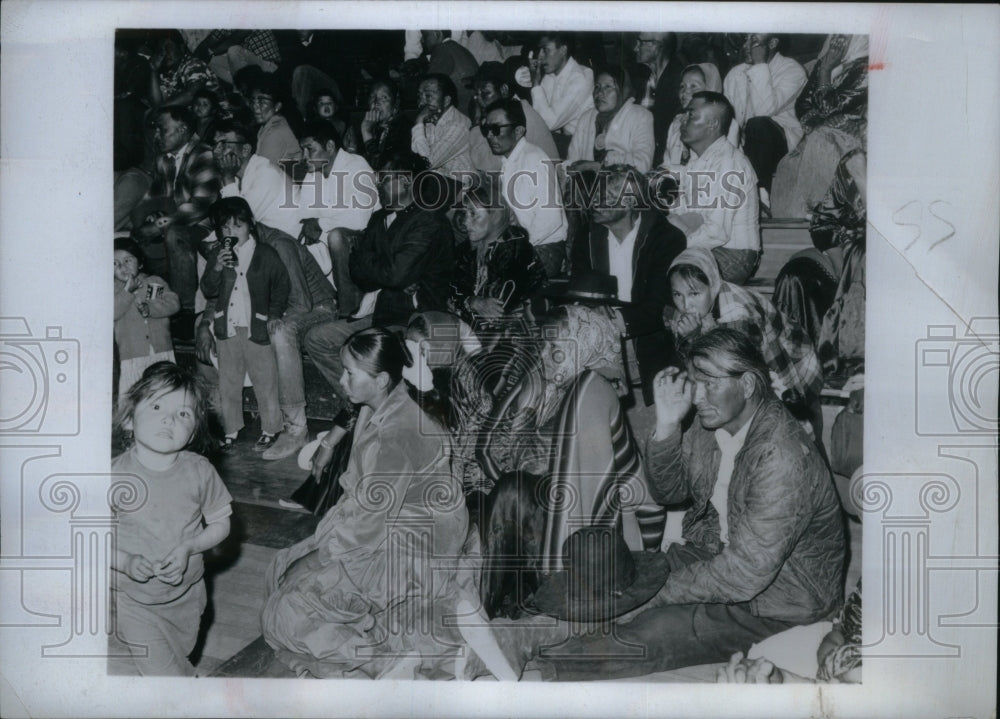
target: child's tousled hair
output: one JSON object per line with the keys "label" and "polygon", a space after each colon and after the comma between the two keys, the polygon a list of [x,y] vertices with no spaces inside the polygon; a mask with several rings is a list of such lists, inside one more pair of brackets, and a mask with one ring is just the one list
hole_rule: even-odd
{"label": "child's tousled hair", "polygon": [[137,242],[128,237],[114,238],[114,251],[124,251],[133,256],[137,261],[139,270],[143,270],[145,263],[145,254]]}
{"label": "child's tousled hair", "polygon": [[114,431],[123,441],[126,446],[130,446],[134,441],[132,433],[123,426],[133,418],[136,407],[139,403],[152,397],[178,390],[184,391],[192,398],[195,417],[195,427],[186,449],[201,454],[208,454],[213,447],[209,426],[209,416],[210,408],[209,395],[202,380],[192,371],[169,361],[160,361],[147,368],[140,379],[130,388],[121,402],[114,419]]}

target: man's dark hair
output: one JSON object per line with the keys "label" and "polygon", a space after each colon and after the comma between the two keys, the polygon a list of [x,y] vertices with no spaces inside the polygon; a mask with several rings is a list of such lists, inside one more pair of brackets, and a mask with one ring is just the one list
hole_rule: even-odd
{"label": "man's dark hair", "polygon": [[451,98],[453,107],[457,105],[458,97],[457,88],[454,82],[446,75],[439,73],[431,73],[426,75],[421,79],[421,83],[429,80],[436,82],[440,91],[443,95]]}
{"label": "man's dark hair", "polygon": [[299,134],[299,142],[304,142],[307,138],[311,138],[325,149],[328,142],[332,141],[339,150],[342,146],[342,139],[340,134],[332,124],[327,122],[309,122]]}
{"label": "man's dark hair", "polygon": [[238,141],[250,145],[252,151],[256,151],[256,133],[253,132],[243,124],[234,119],[220,120],[214,127],[213,132],[213,137],[204,139],[207,144],[214,146],[215,140],[215,135],[231,133],[235,135]]}
{"label": "man's dark hair", "polygon": [[616,200],[622,196],[634,198],[635,202],[632,209],[640,211],[650,206],[650,201],[648,195],[648,180],[633,166],[625,164],[613,164],[600,169],[599,179],[603,175],[603,183],[599,186],[609,195],[609,199]]}
{"label": "man's dark hair", "polygon": [[271,74],[262,72],[249,78],[249,92],[251,96],[255,91],[264,94],[270,97],[275,104],[281,103],[284,108],[286,97],[285,87]]}
{"label": "man's dark hair", "polygon": [[519,99],[512,97],[498,100],[486,107],[483,112],[483,118],[487,117],[490,113],[496,110],[502,110],[505,114],[509,122],[518,127],[526,128],[526,115]]}
{"label": "man's dark hair", "polygon": [[543,31],[539,37],[539,46],[546,39],[552,40],[558,47],[566,47],[568,56],[572,56],[576,49],[576,41],[574,33],[551,31]]}
{"label": "man's dark hair", "polygon": [[194,132],[197,125],[197,121],[195,117],[188,107],[180,105],[165,105],[160,107],[155,111],[154,120],[165,114],[173,120],[184,124],[190,133]]}
{"label": "man's dark hair", "polygon": [[256,237],[256,225],[252,211],[245,199],[237,196],[232,196],[219,199],[213,204],[210,210],[210,214],[213,228],[220,239],[224,236],[223,227],[228,220],[234,219],[249,224],[251,236]]}
{"label": "man's dark hair", "polygon": [[754,398],[763,399],[770,391],[771,384],[769,369],[758,346],[744,332],[728,327],[715,327],[694,339],[687,348],[686,354],[688,363],[693,366],[696,359],[701,359],[712,363],[730,377],[738,377],[745,373],[750,373],[755,381]]}
{"label": "man's dark hair", "polygon": [[380,171],[393,171],[407,173],[414,175],[427,171],[429,168],[427,160],[421,156],[411,151],[404,150],[400,150],[391,153],[385,158],[378,169]]}
{"label": "man's dark hair", "polygon": [[706,90],[697,92],[692,95],[692,100],[697,99],[702,99],[709,105],[715,107],[720,108],[721,112],[719,116],[720,124],[720,133],[723,137],[727,135],[730,127],[735,118],[735,112],[733,107],[729,100],[721,93]]}

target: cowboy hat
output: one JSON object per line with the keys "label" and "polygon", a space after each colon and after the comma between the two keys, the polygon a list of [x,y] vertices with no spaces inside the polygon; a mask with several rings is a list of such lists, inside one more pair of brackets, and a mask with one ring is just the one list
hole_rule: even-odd
{"label": "cowboy hat", "polygon": [[618,299],[618,281],[615,276],[591,270],[572,275],[566,283],[551,282],[545,296],[556,301],[615,306],[627,306],[632,304]]}
{"label": "cowboy hat", "polygon": [[593,526],[577,530],[566,539],[563,546],[563,562],[566,569],[549,575],[529,601],[527,609],[566,620],[593,622],[617,617],[643,604],[652,598],[665,583],[669,570],[666,554],[659,552],[630,552],[617,528],[606,526]]}

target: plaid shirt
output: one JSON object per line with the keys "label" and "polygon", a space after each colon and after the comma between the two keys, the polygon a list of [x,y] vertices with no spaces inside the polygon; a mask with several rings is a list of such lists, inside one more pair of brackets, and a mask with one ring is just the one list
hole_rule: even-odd
{"label": "plaid shirt", "polygon": [[819,361],[809,338],[802,328],[781,315],[771,302],[752,291],[738,285],[722,282],[713,314],[718,324],[740,330],[749,336],[760,348],[770,370],[774,372],[784,389],[795,389],[807,397],[818,397],[823,387],[823,376]]}
{"label": "plaid shirt", "polygon": [[[248,33],[235,43],[240,45],[263,59],[276,63],[280,63],[281,55],[273,32],[269,30],[256,30]],[[236,33],[241,31],[229,30],[213,30],[206,39],[210,47]]]}
{"label": "plaid shirt", "polygon": [[176,171],[176,179],[172,184],[169,180],[169,160],[165,154],[157,156],[154,180],[149,192],[149,197],[169,197],[173,199],[174,207],[173,220],[183,226],[197,223],[206,217],[211,206],[220,196],[221,182],[214,160],[212,149],[205,144],[196,144],[187,148]]}

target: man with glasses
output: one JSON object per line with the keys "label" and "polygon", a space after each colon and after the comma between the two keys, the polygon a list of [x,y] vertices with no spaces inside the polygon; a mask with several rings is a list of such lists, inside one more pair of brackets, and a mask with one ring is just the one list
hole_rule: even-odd
{"label": "man with glasses", "polygon": [[295,162],[301,158],[299,143],[285,118],[280,114],[283,104],[279,99],[280,89],[270,76],[260,76],[250,89],[249,102],[255,123],[258,127],[256,153],[290,174]]}
{"label": "man with glasses", "polygon": [[741,129],[743,151],[752,164],[757,175],[762,201],[768,202],[773,177],[780,160],[797,146],[803,135],[803,130],[795,112],[796,101],[807,81],[806,71],[798,62],[779,53],[780,37],[770,34],[754,33],[747,36],[743,46],[743,62],[730,70],[724,81],[724,93],[734,107],[736,121]]}
{"label": "man with glasses", "polygon": [[568,226],[558,182],[555,162],[548,157],[542,149],[526,140],[526,119],[520,100],[509,98],[494,103],[485,109],[485,118],[480,128],[493,154],[501,158],[501,194],[513,211],[519,225],[527,231],[531,243],[549,278],[562,275],[566,254],[566,242]]}
{"label": "man with glasses", "polygon": [[650,110],[654,117],[654,136],[656,144],[653,157],[658,159],[663,156],[668,128],[674,117],[683,110],[678,93],[683,69],[681,62],[675,58],[676,40],[674,33],[664,33],[642,32],[637,35],[633,46],[637,63],[647,76],[646,85],[641,85],[637,100],[642,106]]}
{"label": "man with glasses", "polygon": [[570,139],[575,132],[580,117],[588,110],[593,108],[593,91],[594,79],[592,69],[578,64],[572,56],[574,38],[568,33],[548,32],[541,36],[538,48],[538,56],[529,60],[532,88],[532,105],[553,133],[561,158],[565,158]]}
{"label": "man with glasses", "polygon": [[[477,73],[466,81],[472,88],[481,119],[486,107],[497,101],[513,97],[512,88],[515,81],[504,64],[499,62],[483,62]],[[550,131],[544,121],[527,100],[520,99],[526,120],[526,138],[528,142],[539,147],[551,160],[559,161],[558,152]],[[478,124],[469,131],[470,152],[474,168],[481,173],[499,172],[501,168],[500,157],[493,154]]]}

